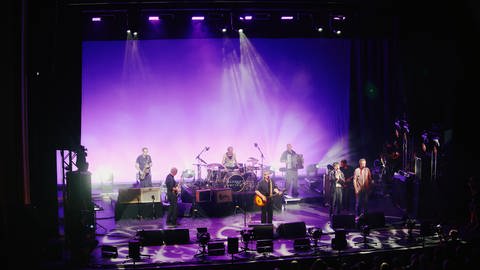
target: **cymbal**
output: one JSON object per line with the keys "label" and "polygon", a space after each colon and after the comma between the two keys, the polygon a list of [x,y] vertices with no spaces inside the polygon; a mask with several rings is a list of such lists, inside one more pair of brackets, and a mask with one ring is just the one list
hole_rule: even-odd
{"label": "cymbal", "polygon": [[207,168],[212,169],[222,169],[225,167],[222,164],[218,163],[210,163],[212,164],[208,164],[207,167]]}
{"label": "cymbal", "polygon": [[253,157],[249,157],[247,160],[247,162],[256,163],[259,161],[259,160]]}
{"label": "cymbal", "polygon": [[205,164],[193,164],[191,165],[200,166],[208,166]]}

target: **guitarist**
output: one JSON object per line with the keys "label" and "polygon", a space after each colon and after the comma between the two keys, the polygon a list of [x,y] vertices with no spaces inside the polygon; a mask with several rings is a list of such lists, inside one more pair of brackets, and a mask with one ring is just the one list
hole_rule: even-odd
{"label": "guitarist", "polygon": [[261,208],[261,223],[272,223],[273,217],[273,205],[272,196],[276,194],[280,195],[283,194],[279,190],[274,181],[270,177],[270,172],[264,171],[262,179],[258,183],[255,192],[262,200],[264,204]]}
{"label": "guitarist", "polygon": [[167,214],[166,225],[170,227],[174,227],[178,225],[177,223],[178,209],[178,195],[180,192],[180,187],[174,178],[178,171],[174,166],[170,171],[166,178],[165,184],[167,192],[167,198],[169,205]]}
{"label": "guitarist", "polygon": [[143,147],[142,150],[142,154],[137,157],[135,167],[138,173],[137,174],[137,180],[139,184],[139,187],[143,188],[144,187],[152,187],[152,179],[151,174],[152,160],[147,147]]}

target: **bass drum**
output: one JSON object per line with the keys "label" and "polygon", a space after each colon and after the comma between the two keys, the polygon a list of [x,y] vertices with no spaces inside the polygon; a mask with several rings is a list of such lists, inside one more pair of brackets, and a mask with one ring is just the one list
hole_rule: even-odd
{"label": "bass drum", "polygon": [[236,175],[231,175],[227,180],[227,187],[231,189],[231,190],[235,192],[239,192],[242,191],[245,185],[245,179],[240,175],[238,175],[234,174]]}

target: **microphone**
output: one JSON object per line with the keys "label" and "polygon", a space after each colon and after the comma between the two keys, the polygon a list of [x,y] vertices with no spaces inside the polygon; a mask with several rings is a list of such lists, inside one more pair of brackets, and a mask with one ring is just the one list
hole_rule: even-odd
{"label": "microphone", "polygon": [[254,143],[254,147],[258,147],[258,144],[256,143]]}
{"label": "microphone", "polygon": [[207,146],[205,147],[206,151],[207,151],[211,148]]}

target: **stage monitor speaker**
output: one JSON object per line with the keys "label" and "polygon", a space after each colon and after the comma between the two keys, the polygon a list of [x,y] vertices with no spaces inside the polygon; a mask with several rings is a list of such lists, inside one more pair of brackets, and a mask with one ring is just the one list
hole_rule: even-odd
{"label": "stage monitor speaker", "polygon": [[169,230],[165,230],[163,231],[164,235],[164,243],[167,245],[182,244],[186,244],[190,243],[189,229],[171,229]]}
{"label": "stage monitor speaker", "polygon": [[311,249],[311,246],[310,239],[306,238],[298,238],[294,240],[294,250],[297,251],[307,251]]}
{"label": "stage monitor speaker", "polygon": [[164,244],[164,232],[161,230],[141,230],[143,231],[138,231],[137,234],[139,241],[142,246],[159,246]]}
{"label": "stage monitor speaker", "polygon": [[343,250],[347,248],[346,231],[342,229],[340,229],[335,231],[335,236],[331,241],[332,249],[335,250]]}
{"label": "stage monitor speaker", "polygon": [[249,226],[253,227],[253,239],[256,240],[273,239],[273,224],[254,224],[256,225],[251,225]]}
{"label": "stage monitor speaker", "polygon": [[73,171],[67,173],[65,211],[64,209],[65,219],[65,235],[69,245],[78,245],[94,237],[95,231],[95,219],[94,204],[92,199],[91,178],[91,172]]}
{"label": "stage monitor speaker", "polygon": [[239,252],[239,238],[235,237],[228,237],[227,240],[227,248],[228,254],[235,254]]}
{"label": "stage monitor speaker", "polygon": [[333,215],[332,218],[332,228],[337,229],[335,228],[351,229],[355,229],[356,225],[355,224],[355,216],[353,215]]}
{"label": "stage monitor speaker", "polygon": [[232,202],[232,190],[230,189],[217,189],[213,190],[213,198],[214,202],[219,203]]}
{"label": "stage monitor speaker", "polygon": [[293,223],[286,223],[280,224],[277,230],[279,237],[284,238],[292,238],[290,239],[298,238],[302,238],[306,236],[306,226],[305,222],[295,222]]}
{"label": "stage monitor speaker", "polygon": [[224,255],[225,253],[225,245],[223,241],[217,241],[213,242],[208,242],[207,245],[207,252],[209,256],[217,256]]}
{"label": "stage monitor speaker", "polygon": [[210,189],[207,189],[203,190],[196,190],[195,195],[195,202],[197,203],[206,202],[210,202],[211,200],[211,191]]}
{"label": "stage monitor speaker", "polygon": [[383,212],[370,212],[372,213],[367,213],[359,217],[358,224],[359,228],[360,227],[364,225],[368,225],[370,229],[371,228],[380,228],[385,227],[385,217]]}

